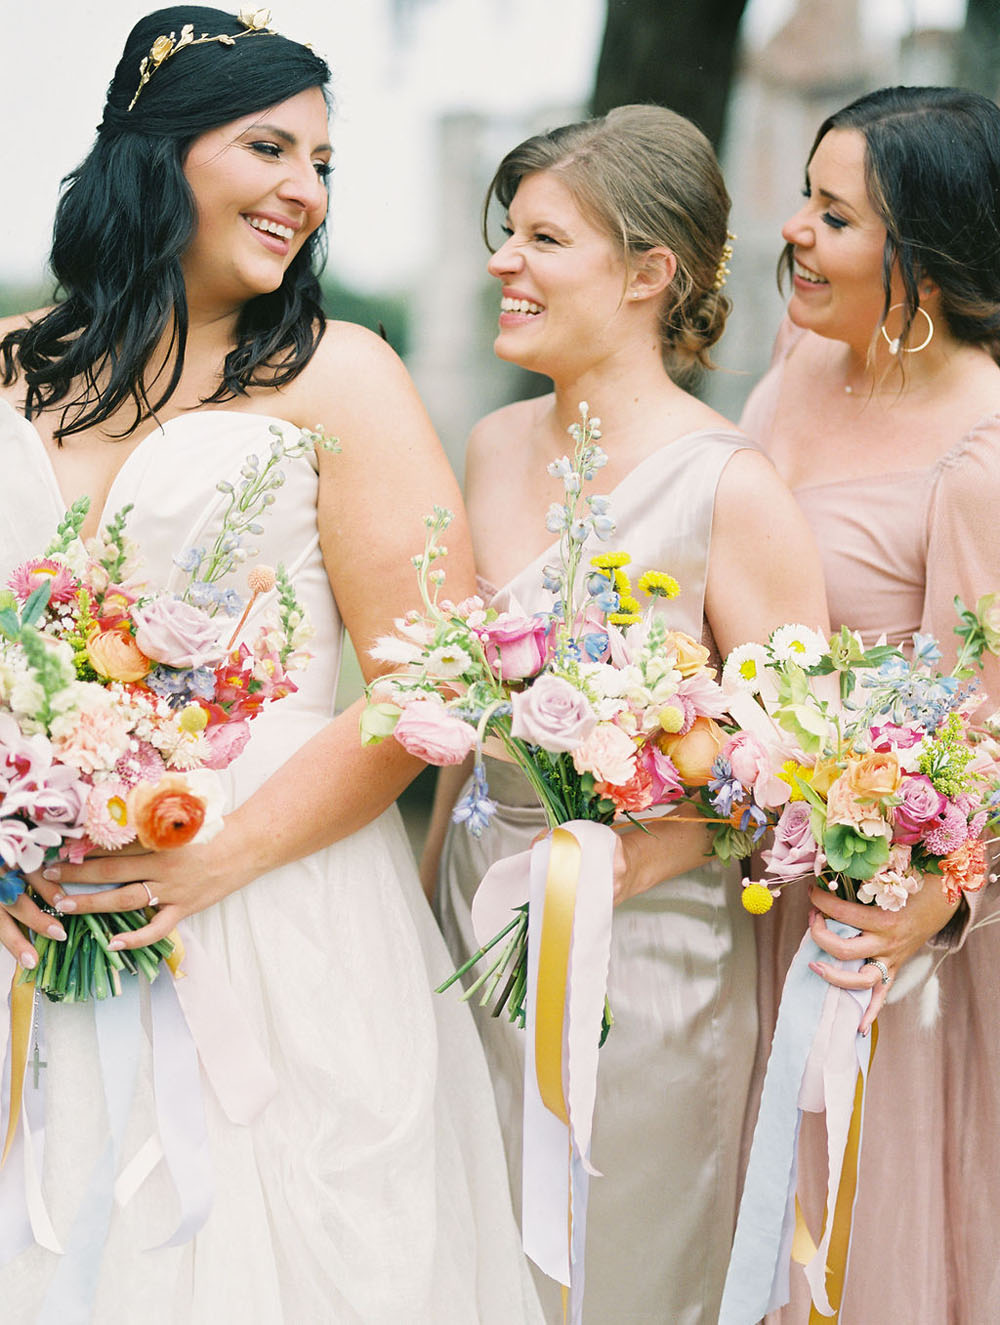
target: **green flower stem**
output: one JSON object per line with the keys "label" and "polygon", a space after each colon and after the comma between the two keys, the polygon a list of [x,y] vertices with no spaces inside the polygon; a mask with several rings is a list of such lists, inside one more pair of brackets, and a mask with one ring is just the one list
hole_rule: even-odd
{"label": "green flower stem", "polygon": [[[441,985],[434,992],[441,993],[445,991],[472,968],[477,963],[498,943],[513,929],[519,924],[522,918],[520,914],[512,919],[507,926],[474,953]],[[518,908],[518,912],[524,912],[526,907]]]}
{"label": "green flower stem", "polygon": [[480,1000],[480,1006],[486,1006],[494,996],[499,985],[509,969],[515,968],[523,955],[524,941],[524,933],[526,932],[527,918],[525,914],[523,927],[517,931],[505,950],[502,961],[497,964],[499,969],[495,968],[496,973]]}

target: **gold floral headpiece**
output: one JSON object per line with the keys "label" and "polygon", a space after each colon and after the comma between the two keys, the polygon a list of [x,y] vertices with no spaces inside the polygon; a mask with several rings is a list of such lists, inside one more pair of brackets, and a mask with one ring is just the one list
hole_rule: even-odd
{"label": "gold floral headpiece", "polygon": [[222,33],[214,36],[204,33],[195,38],[192,24],[183,25],[179,38],[174,33],[158,36],[139,65],[140,81],[128,108],[129,113],[133,109],[143,89],[157,71],[167,60],[186,47],[202,44],[219,43],[225,46],[233,46],[237,40],[252,35],[278,35],[269,26],[271,19],[270,9],[265,8],[253,9],[241,9],[237,17],[244,30],[235,34]]}

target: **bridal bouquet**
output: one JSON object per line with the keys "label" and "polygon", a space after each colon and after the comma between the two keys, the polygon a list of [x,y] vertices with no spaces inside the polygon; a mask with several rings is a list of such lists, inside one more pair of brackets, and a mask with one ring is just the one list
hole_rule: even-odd
{"label": "bridal bouquet", "polygon": [[[27,886],[24,876],[56,857],[78,862],[93,850],[108,851],[136,844],[154,851],[205,840],[221,827],[222,792],[214,773],[233,762],[249,738],[248,725],[265,705],[296,690],[288,672],[304,664],[307,624],[284,569],[256,566],[247,575],[248,598],[224,584],[251,554],[247,545],[282,479],[280,464],[327,439],[307,433],[288,444],[277,429],[265,459],[248,456],[237,484],[219,484],[229,501],[212,546],[186,549],[176,563],[188,578],[178,593],[153,588],[141,580],[139,551],[126,532],[127,506],[85,545],[79,534],[90,503],[82,498],[66,513],[45,553],[16,567],[0,595],[0,900],[10,905]],[[79,1001],[120,993],[122,971],[141,972],[151,981],[174,947],[169,939],[134,951],[108,949],[111,937],[146,924],[145,911],[61,917],[67,940],[37,936],[38,966],[20,975],[54,1000]],[[277,616],[246,642],[237,638],[254,601],[276,591]]]}
{"label": "bridal bouquet", "polygon": [[[773,846],[762,854],[765,869],[760,881],[744,887],[744,905],[755,914],[765,912],[783,887],[798,878],[814,877],[846,898],[896,911],[921,887],[925,875],[938,875],[949,898],[957,903],[961,891],[978,891],[987,880],[983,832],[1000,820],[1000,787],[993,740],[969,721],[978,701],[970,667],[990,644],[983,622],[985,601],[972,612],[956,601],[964,644],[954,671],[944,676],[934,669],[942,654],[933,637],[916,634],[910,658],[897,648],[882,645],[867,649],[845,628],[829,642],[800,634],[792,650],[779,629],[765,646],[743,645],[730,656],[723,673],[723,688],[759,695],[779,726],[793,738],[799,752],[775,772],[789,784],[790,798],[775,826]],[[824,698],[821,677],[839,678],[839,706],[829,688]]]}

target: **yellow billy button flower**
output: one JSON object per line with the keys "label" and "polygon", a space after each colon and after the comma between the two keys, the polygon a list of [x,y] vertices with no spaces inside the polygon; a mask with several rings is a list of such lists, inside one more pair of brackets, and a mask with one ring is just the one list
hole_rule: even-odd
{"label": "yellow billy button flower", "polygon": [[680,594],[680,585],[674,577],[665,572],[648,570],[639,579],[638,584],[639,590],[648,596],[663,597],[669,599],[675,599]]}
{"label": "yellow billy button flower", "polygon": [[674,705],[667,705],[658,713],[658,721],[661,728],[664,732],[671,734],[678,733],[685,719],[685,714],[682,709]]}
{"label": "yellow billy button flower", "polygon": [[179,724],[182,731],[192,734],[196,734],[204,730],[208,724],[208,715],[202,707],[194,702],[185,706],[180,715]]}
{"label": "yellow billy button flower", "polygon": [[768,912],[773,904],[773,896],[767,887],[757,882],[744,881],[744,886],[741,900],[744,908],[749,914],[759,916]]}

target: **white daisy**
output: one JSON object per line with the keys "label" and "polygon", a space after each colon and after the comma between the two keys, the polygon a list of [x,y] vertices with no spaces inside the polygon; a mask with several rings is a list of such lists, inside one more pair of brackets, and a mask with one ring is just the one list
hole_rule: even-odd
{"label": "white daisy", "polygon": [[426,666],[429,673],[437,678],[448,679],[459,677],[471,667],[472,660],[469,654],[457,644],[439,646],[428,655]]}
{"label": "white daisy", "polygon": [[792,661],[805,668],[813,667],[827,650],[827,641],[816,632],[800,624],[786,624],[774,631],[770,638],[770,645],[774,659],[779,662]]}
{"label": "white daisy", "polygon": [[767,650],[761,645],[751,642],[738,646],[730,652],[723,669],[722,680],[723,688],[730,691],[736,690],[754,694],[759,693],[768,662]]}

